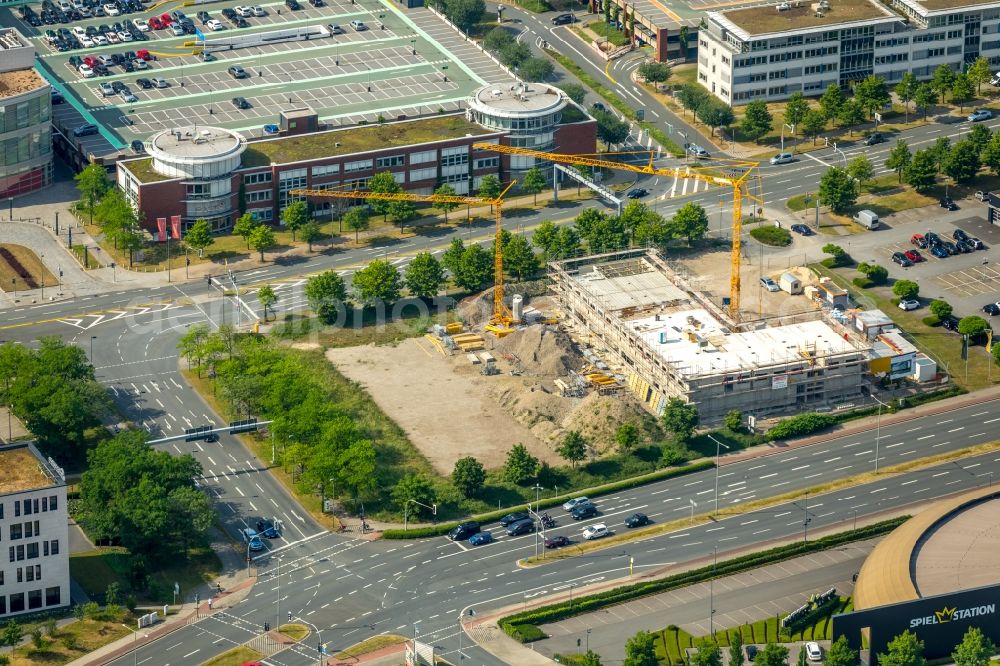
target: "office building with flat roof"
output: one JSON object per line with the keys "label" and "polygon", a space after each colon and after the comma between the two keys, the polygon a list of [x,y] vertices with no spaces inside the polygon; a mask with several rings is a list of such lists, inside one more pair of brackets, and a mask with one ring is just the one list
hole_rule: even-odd
{"label": "office building with flat roof", "polygon": [[51,183],[53,174],[51,128],[51,87],[34,69],[35,48],[20,32],[12,28],[0,28],[0,198],[14,197],[35,191]]}

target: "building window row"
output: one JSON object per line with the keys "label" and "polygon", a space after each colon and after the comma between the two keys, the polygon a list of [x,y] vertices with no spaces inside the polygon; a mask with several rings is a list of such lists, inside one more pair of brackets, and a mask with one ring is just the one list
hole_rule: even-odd
{"label": "building window row", "polygon": [[347,173],[372,170],[373,166],[373,160],[370,159],[366,160],[361,160],[344,163],[344,172]]}
{"label": "building window row", "polygon": [[[34,542],[15,546],[9,546],[9,562],[22,561],[26,559],[35,559],[39,557],[39,542]],[[55,555],[59,553],[58,539],[44,542],[45,546],[46,555],[50,554]]]}
{"label": "building window row", "polygon": [[405,165],[405,157],[402,155],[396,155],[394,156],[380,157],[376,159],[376,168],[379,169],[401,166]]}
{"label": "building window row", "polygon": [[40,535],[39,520],[22,523],[13,523],[9,525],[9,536],[10,540],[18,540],[22,538],[29,538]]}
{"label": "building window row", "polygon": [[45,122],[50,119],[51,106],[49,94],[44,94],[16,104],[0,105],[0,133],[9,132]]}
{"label": "building window row", "polygon": [[876,48],[891,47],[907,45],[909,44],[909,37],[892,37],[894,38],[876,39],[875,44]]}
{"label": "building window row", "polygon": [[[20,500],[14,500],[14,516],[28,515],[58,510],[58,500],[56,495],[46,497]],[[0,519],[4,517],[3,504],[0,502]]]}
{"label": "building window row", "polygon": [[[26,567],[18,567],[16,570],[16,581],[17,583],[40,581],[42,578],[41,569],[41,565],[30,565]],[[2,580],[0,580],[0,584],[2,584]]]}
{"label": "building window row", "polygon": [[247,186],[272,182],[272,173],[268,170],[267,172],[263,172],[244,175],[244,185]]}
{"label": "building window row", "polygon": [[806,59],[828,55],[833,55],[837,54],[839,50],[837,46],[830,46],[826,47],[822,47],[810,49],[806,49],[804,53]]}
{"label": "building window row", "polygon": [[779,62],[783,62],[801,59],[802,57],[802,51],[794,51],[772,54],[769,57],[769,62],[774,63]]}
{"label": "building window row", "polygon": [[340,173],[340,164],[332,164],[328,165],[315,166],[311,168],[311,176],[315,178]]}
{"label": "building window row", "polygon": [[[43,605],[43,590],[39,589],[23,593],[15,593],[8,596],[0,595],[0,615],[11,613],[19,613],[28,610],[40,609]],[[61,592],[59,586],[44,588],[44,605],[48,607],[61,605]],[[27,596],[27,606],[25,603]]]}
{"label": "building window row", "polygon": [[271,221],[273,218],[273,208],[259,208],[257,209],[250,209],[248,211],[253,219],[261,221]]}
{"label": "building window row", "polygon": [[937,41],[943,41],[947,38],[945,32],[938,32],[934,33],[926,33],[913,36],[913,43],[921,43]]}
{"label": "building window row", "polygon": [[898,62],[907,62],[909,59],[909,53],[895,53],[882,56],[877,56],[874,60],[875,64],[890,64]]}
{"label": "building window row", "polygon": [[269,189],[265,190],[255,191],[246,193],[246,203],[255,203],[265,201],[270,201],[272,198],[272,190]]}
{"label": "building window row", "polygon": [[437,161],[437,150],[427,150],[429,151],[424,151],[412,153],[409,155],[410,163],[411,165],[420,164]]}

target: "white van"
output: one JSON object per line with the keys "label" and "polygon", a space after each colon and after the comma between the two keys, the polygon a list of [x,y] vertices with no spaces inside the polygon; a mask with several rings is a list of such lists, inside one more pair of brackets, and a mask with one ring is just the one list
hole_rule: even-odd
{"label": "white van", "polygon": [[878,228],[880,224],[879,216],[873,211],[867,209],[863,209],[854,215],[853,219],[864,227],[869,230],[873,230]]}

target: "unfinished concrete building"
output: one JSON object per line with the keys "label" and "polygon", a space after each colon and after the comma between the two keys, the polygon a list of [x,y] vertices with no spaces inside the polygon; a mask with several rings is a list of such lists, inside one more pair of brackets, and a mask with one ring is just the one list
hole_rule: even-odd
{"label": "unfinished concrete building", "polygon": [[869,347],[862,338],[816,311],[789,323],[769,327],[757,321],[753,326],[736,324],[704,293],[695,291],[652,250],[635,250],[554,262],[549,265],[553,288],[573,326],[583,327],[581,333],[623,374],[630,389],[656,414],[661,414],[667,399],[677,397],[697,405],[703,423],[716,422],[733,409],[759,417],[834,407],[860,397],[866,379]]}

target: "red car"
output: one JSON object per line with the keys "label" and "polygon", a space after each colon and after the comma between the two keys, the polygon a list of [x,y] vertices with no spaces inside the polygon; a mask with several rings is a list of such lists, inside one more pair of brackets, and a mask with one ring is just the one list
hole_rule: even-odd
{"label": "red car", "polygon": [[148,61],[152,59],[152,55],[150,53],[147,49],[141,49],[136,52],[136,57],[145,61]]}
{"label": "red car", "polygon": [[148,20],[148,24],[152,30],[159,30],[165,27],[159,17],[154,16]]}
{"label": "red car", "polygon": [[910,242],[919,248],[923,248],[927,247],[927,242],[923,234],[918,233],[911,236]]}
{"label": "red car", "polygon": [[164,27],[168,27],[173,21],[173,20],[169,13],[164,13],[159,16],[159,20]]}
{"label": "red car", "polygon": [[546,538],[544,542],[545,547],[552,549],[567,546],[570,542],[568,538],[562,535],[553,537]]}
{"label": "red car", "polygon": [[924,261],[924,257],[916,250],[909,250],[904,253],[907,259],[914,263]]}
{"label": "red car", "polygon": [[85,56],[82,60],[83,63],[92,68],[97,64],[97,59],[92,56]]}

